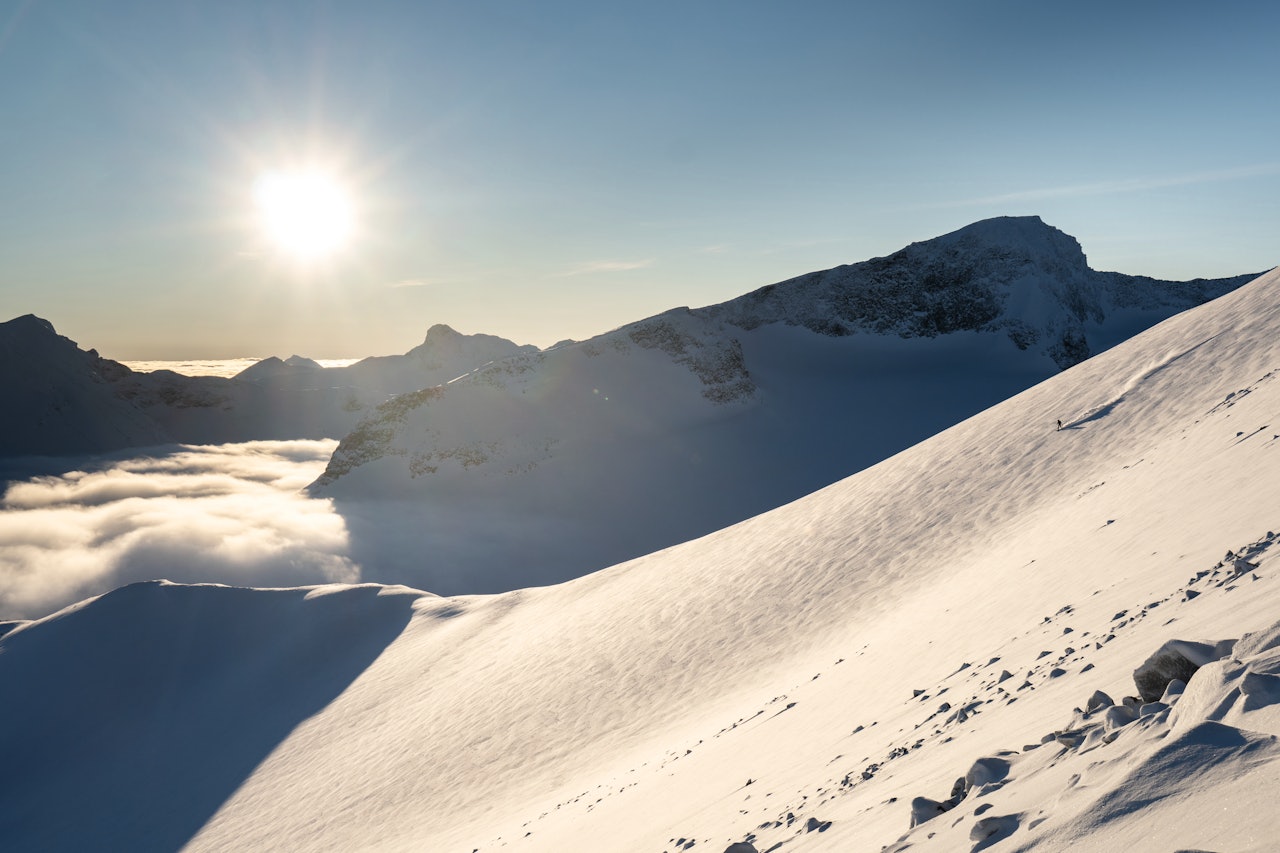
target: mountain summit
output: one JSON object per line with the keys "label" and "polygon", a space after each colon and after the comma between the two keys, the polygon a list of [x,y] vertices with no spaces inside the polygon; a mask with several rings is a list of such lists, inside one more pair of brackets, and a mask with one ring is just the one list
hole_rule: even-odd
{"label": "mountain summit", "polygon": [[892,255],[803,275],[704,310],[708,314],[747,330],[775,321],[801,326],[822,334],[837,336],[860,333],[891,334],[903,337],[929,337],[963,331],[1004,332],[1019,349],[1033,349],[1048,355],[1063,370],[1168,316],[1220,296],[1253,278],[1254,274],[1225,279],[1172,282],[1091,270],[1078,241],[1034,216],[996,218],[980,221],[938,238],[912,244]]}
{"label": "mountain summit", "polygon": [[[371,499],[396,500],[396,529],[413,528],[424,552],[446,555],[457,572],[427,584],[440,593],[489,591],[557,581],[699,536],[790,501],[881,460],[1172,315],[1229,291],[1251,278],[1174,283],[1091,270],[1076,240],[1034,217],[990,219],[877,259],[800,276],[703,309],[676,308],[582,342],[494,362],[444,385],[398,397],[373,410],[342,442],[311,491],[337,499],[358,542],[375,552],[390,530],[358,505]],[[1045,411],[1046,425],[1060,415]]]}

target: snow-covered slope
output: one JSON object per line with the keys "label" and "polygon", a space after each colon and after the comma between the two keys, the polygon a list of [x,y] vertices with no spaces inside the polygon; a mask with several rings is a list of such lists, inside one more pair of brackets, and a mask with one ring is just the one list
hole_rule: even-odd
{"label": "snow-covered slope", "polygon": [[[403,589],[325,588],[312,593],[141,585],[16,628],[0,639],[0,755],[0,841],[13,850],[167,849],[189,840],[189,850],[767,851],[1272,850],[1280,827],[1272,804],[1280,785],[1280,665],[1276,664],[1280,509],[1280,272],[1179,316],[867,470],[797,502],[695,541],[557,586],[484,597],[416,598]],[[1206,665],[1173,664],[1189,681],[1172,710],[1153,703],[1128,711],[1107,703],[1138,692],[1132,673],[1170,639]],[[336,645],[333,655],[308,652],[299,630]]]}
{"label": "snow-covered slope", "polygon": [[353,429],[363,412],[392,396],[441,383],[491,361],[536,349],[487,335],[462,335],[445,326],[432,326],[423,344],[404,355],[371,358],[345,368],[324,368],[306,357],[270,358],[254,364],[234,378],[183,375],[170,371],[136,372],[119,363],[78,348],[74,342],[58,334],[49,322],[30,315],[0,324],[0,387],[4,388],[8,402],[0,412],[0,456],[78,454],[176,442],[205,444],[270,439],[338,437]]}
{"label": "snow-covered slope", "polygon": [[591,339],[494,363],[446,385],[391,400],[368,415],[342,442],[312,493],[336,498],[353,534],[359,557],[399,581],[422,578],[421,565],[389,565],[388,537],[416,536],[419,552],[442,556],[430,583],[438,592],[489,592],[564,579],[699,536],[798,498],[909,446],[1170,315],[1244,284],[1245,278],[1175,284],[1091,271],[1077,241],[1033,217],[987,220],[883,258],[793,279],[708,309],[676,309]]}

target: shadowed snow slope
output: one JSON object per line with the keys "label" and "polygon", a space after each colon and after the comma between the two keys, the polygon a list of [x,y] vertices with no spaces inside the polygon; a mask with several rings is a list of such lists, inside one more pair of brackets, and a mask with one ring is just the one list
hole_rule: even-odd
{"label": "shadowed snow slope", "polygon": [[[377,586],[258,590],[148,582],[125,587],[9,633],[0,660],[0,682],[7,686],[0,708],[0,730],[6,732],[3,806],[0,813],[0,845],[8,849],[174,850],[190,838],[292,729],[335,699],[403,629],[418,593]],[[55,757],[79,752],[74,771]],[[27,789],[42,792],[38,798],[19,793]]]}
{"label": "shadowed snow slope", "polygon": [[[396,398],[375,410],[345,437],[312,492],[334,498],[350,529],[354,558],[387,579],[450,593],[490,592],[559,581],[711,532],[800,497],[888,457],[1185,308],[1244,284],[1246,279],[1169,283],[1091,270],[1077,241],[1033,217],[990,219],[882,258],[802,276],[705,309],[676,309],[591,339],[493,363],[447,385]],[[386,543],[413,538],[411,563]],[[438,556],[424,567],[419,552]],[[1044,424],[1062,414],[1043,410]]]}
{"label": "shadowed snow slope", "polygon": [[[745,849],[795,851],[1119,850],[1149,831],[1163,849],[1265,850],[1277,835],[1275,640],[1280,494],[1280,274],[1275,274],[1162,324],[855,476],[786,506],[712,535],[557,586],[486,596],[417,599],[407,626],[399,592],[379,634],[348,655],[309,654],[294,634],[311,605],[296,592],[130,587],[0,637],[5,697],[0,754],[21,756],[0,781],[5,849],[145,848],[149,838],[185,839],[199,817],[182,805],[193,796],[213,813],[190,841],[190,849],[648,851]],[[1228,660],[1204,665],[1175,707],[1077,713],[1097,690],[1118,697],[1134,692],[1132,671],[1172,638],[1210,646],[1255,630]],[[218,723],[217,709],[272,721],[248,747]],[[915,798],[944,801],[960,776],[958,806],[910,830]],[[224,742],[237,755],[211,792],[200,789],[207,762],[220,762]],[[210,618],[190,620],[157,592],[208,602]],[[222,648],[211,639],[238,626],[251,613],[252,640]],[[199,646],[191,662],[164,627],[189,625]],[[179,744],[180,754],[160,768],[136,761]],[[290,679],[317,679],[324,685],[294,702]],[[144,673],[180,673],[161,688],[136,688]],[[127,725],[103,724],[116,708],[127,708]],[[335,627],[325,641],[345,646],[347,629]]]}

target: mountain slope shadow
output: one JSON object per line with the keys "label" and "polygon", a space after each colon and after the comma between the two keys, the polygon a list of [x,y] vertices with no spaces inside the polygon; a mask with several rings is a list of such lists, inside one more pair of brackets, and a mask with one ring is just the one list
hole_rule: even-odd
{"label": "mountain slope shadow", "polygon": [[187,843],[265,758],[300,724],[339,696],[407,626],[417,592],[368,586],[259,590],[155,581],[130,585],[0,638],[0,681],[5,687],[0,709],[0,754],[5,755],[5,771],[0,777],[0,845],[9,850],[88,850],[171,851]]}

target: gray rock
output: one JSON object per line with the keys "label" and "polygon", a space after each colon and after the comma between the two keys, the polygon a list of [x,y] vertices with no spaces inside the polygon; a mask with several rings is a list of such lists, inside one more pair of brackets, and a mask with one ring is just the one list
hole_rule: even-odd
{"label": "gray rock", "polygon": [[1163,645],[1140,666],[1134,671],[1134,681],[1143,702],[1152,702],[1160,700],[1169,684],[1174,680],[1188,681],[1200,666],[1223,658],[1231,653],[1236,640],[1223,640],[1213,644],[1181,640],[1170,640]]}

